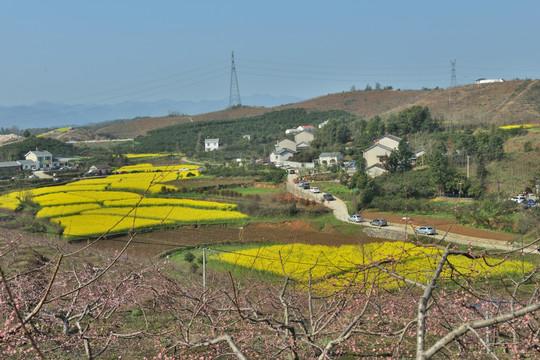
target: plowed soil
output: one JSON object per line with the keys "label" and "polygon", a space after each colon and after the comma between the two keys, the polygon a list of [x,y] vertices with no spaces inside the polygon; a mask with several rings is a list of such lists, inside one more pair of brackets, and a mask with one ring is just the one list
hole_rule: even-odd
{"label": "plowed soil", "polygon": [[[194,246],[204,244],[208,247],[212,244],[235,243],[262,243],[266,242],[281,243],[299,243],[337,246],[386,241],[385,239],[368,237],[359,231],[359,235],[348,235],[340,233],[339,226],[331,231],[322,232],[314,228],[308,223],[304,221],[291,221],[279,223],[262,223],[250,224],[244,228],[234,228],[222,226],[204,226],[200,227],[188,226],[169,230],[138,234],[128,249],[128,256],[152,257],[169,249],[185,246]],[[128,238],[124,236],[100,241],[98,248],[109,251],[119,251],[124,247]]]}
{"label": "plowed soil", "polygon": [[[485,239],[496,240],[506,242],[514,240],[515,236],[492,231],[475,228],[456,224],[456,220],[450,219],[442,219],[429,217],[411,216],[408,221],[415,227],[424,226],[432,226],[440,233],[450,232],[455,234],[479,238]],[[363,217],[370,219],[381,218],[385,218],[388,223],[405,225],[405,221],[403,219],[403,215],[397,215],[393,214],[370,212],[366,211],[361,213]]]}

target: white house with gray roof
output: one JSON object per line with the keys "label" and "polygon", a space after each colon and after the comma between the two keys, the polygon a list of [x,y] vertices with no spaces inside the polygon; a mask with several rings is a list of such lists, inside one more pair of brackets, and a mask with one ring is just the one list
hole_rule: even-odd
{"label": "white house with gray roof", "polygon": [[327,166],[337,164],[344,159],[344,155],[340,152],[324,152],[319,155],[319,164]]}
{"label": "white house with gray roof", "polygon": [[297,151],[296,142],[286,138],[283,139],[279,140],[275,145],[275,149],[276,151],[284,149],[288,149],[293,151]]}
{"label": "white house with gray roof", "polygon": [[205,152],[211,151],[219,149],[219,140],[218,138],[212,139],[209,138],[205,139]]}
{"label": "white house with gray roof", "polygon": [[[366,173],[373,177],[378,176],[385,172],[384,165],[386,159],[390,154],[394,150],[398,148],[401,138],[388,134],[376,140],[375,139],[375,144],[363,151],[363,156],[366,161]],[[378,165],[375,167],[373,166]]]}
{"label": "white house with gray roof", "polygon": [[28,160],[38,163],[38,166],[41,168],[48,167],[52,166],[53,162],[53,158],[51,153],[47,151],[35,150],[37,151],[30,151],[25,155],[25,159]]}
{"label": "white house with gray roof", "polygon": [[283,164],[284,161],[286,161],[297,153],[297,152],[286,148],[274,151],[270,154],[270,162],[274,163],[275,164]]}

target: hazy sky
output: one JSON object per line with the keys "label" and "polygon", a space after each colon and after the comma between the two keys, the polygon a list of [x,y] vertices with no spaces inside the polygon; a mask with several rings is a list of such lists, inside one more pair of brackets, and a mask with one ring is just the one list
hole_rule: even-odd
{"label": "hazy sky", "polygon": [[241,97],[257,94],[286,95],[308,98],[349,90],[353,85],[359,90],[376,83],[396,89],[445,88],[451,85],[451,60],[456,59],[456,78],[458,85],[468,84],[479,78],[540,78],[540,1],[460,1],[387,1],[333,0],[212,1],[64,0],[0,0],[0,106],[30,104],[42,100],[69,104],[114,103],[125,101],[224,99],[229,97],[231,56],[233,50]]}

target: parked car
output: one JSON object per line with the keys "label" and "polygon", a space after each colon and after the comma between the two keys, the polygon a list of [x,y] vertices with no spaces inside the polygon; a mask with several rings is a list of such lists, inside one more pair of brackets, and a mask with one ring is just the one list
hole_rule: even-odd
{"label": "parked car", "polygon": [[435,235],[436,233],[435,229],[433,227],[427,226],[421,226],[423,227],[416,228],[415,231],[416,234],[429,235]]}
{"label": "parked car", "polygon": [[328,201],[332,201],[336,199],[330,194],[325,194],[324,193],[323,198]]}
{"label": "parked car", "polygon": [[379,227],[383,226],[387,226],[387,221],[383,218],[378,218],[371,221],[370,222],[371,225],[375,226],[379,226]]}
{"label": "parked car", "polygon": [[296,184],[300,187],[303,187],[304,183],[305,182],[301,181]]}
{"label": "parked car", "polygon": [[510,200],[517,202],[517,203],[521,203],[526,202],[527,199],[522,195],[519,195],[512,197]]}
{"label": "parked car", "polygon": [[355,223],[359,223],[363,221],[362,216],[357,214],[353,214],[355,215],[352,215],[348,217],[348,221],[355,222]]}
{"label": "parked car", "polygon": [[294,169],[290,169],[289,172],[291,174],[295,174],[295,170]]}
{"label": "parked car", "polygon": [[310,186],[308,182],[304,182],[306,183],[303,183],[303,189],[310,189]]}
{"label": "parked car", "polygon": [[39,177],[37,175],[33,174],[29,176],[29,179],[38,179]]}
{"label": "parked car", "polygon": [[320,189],[317,187],[313,187],[309,190],[313,193],[320,193]]}

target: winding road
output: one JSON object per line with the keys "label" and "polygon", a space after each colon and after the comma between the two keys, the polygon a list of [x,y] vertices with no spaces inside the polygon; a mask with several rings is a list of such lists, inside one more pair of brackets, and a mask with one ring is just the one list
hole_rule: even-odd
{"label": "winding road", "polygon": [[[437,233],[434,237],[438,239],[464,245],[468,245],[482,247],[488,250],[497,250],[510,251],[520,249],[507,242],[483,238],[478,238],[447,232],[441,234]],[[323,193],[312,193],[310,190],[301,188],[292,181],[299,175],[293,174],[288,174],[286,187],[288,191],[297,197],[322,202],[323,197]],[[348,222],[349,213],[345,202],[337,198],[332,201],[325,201],[324,205],[333,210],[334,215],[338,220]],[[385,231],[392,231],[398,233],[406,233],[410,235],[415,235],[412,225],[390,223],[385,227]],[[522,250],[525,252],[540,254],[537,250],[537,244]],[[378,228],[369,224],[370,219],[363,219],[363,222],[356,225]]]}

